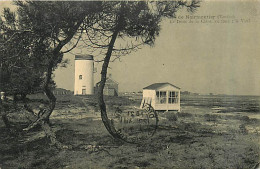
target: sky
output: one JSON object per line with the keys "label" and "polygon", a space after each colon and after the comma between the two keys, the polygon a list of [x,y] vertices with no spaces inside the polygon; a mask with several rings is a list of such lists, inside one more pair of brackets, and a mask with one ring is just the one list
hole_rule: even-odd
{"label": "sky", "polygon": [[[161,30],[160,34],[157,38],[153,47],[146,46],[139,50],[128,55],[122,57],[109,65],[109,71],[112,75],[112,78],[118,82],[120,92],[131,91],[140,91],[145,87],[153,83],[164,82],[168,82],[180,87],[182,91],[187,91],[205,94],[209,93],[237,95],[260,95],[260,1],[245,1],[205,1],[201,3],[201,7],[193,14],[189,13],[184,9],[177,12],[177,18],[172,20],[164,20],[161,24]],[[83,51],[75,48],[71,53],[65,54],[64,58],[71,60],[66,68],[57,68],[54,79],[58,87],[73,90],[74,80],[74,54],[89,54],[88,51]],[[100,72],[102,63],[94,63],[97,70],[95,74],[95,82],[100,81]],[[7,3],[0,2],[1,8]],[[198,18],[196,19],[186,19],[192,16]],[[197,19],[202,16],[206,19]]]}

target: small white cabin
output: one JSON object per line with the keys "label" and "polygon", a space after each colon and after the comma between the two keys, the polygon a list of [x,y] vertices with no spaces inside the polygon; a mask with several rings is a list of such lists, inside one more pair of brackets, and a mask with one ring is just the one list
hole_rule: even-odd
{"label": "small white cabin", "polygon": [[164,111],[172,110],[176,110],[180,112],[180,88],[174,85],[167,82],[168,83],[155,83],[144,88],[143,89],[143,97],[140,108],[143,108],[147,102],[149,104],[156,110],[166,110]]}

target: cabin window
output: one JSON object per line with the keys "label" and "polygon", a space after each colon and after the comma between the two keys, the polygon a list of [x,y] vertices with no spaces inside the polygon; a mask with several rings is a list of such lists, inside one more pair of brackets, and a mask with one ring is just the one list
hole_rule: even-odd
{"label": "cabin window", "polygon": [[170,91],[169,94],[168,103],[170,104],[174,104],[178,103],[178,92],[176,91]]}
{"label": "cabin window", "polygon": [[166,104],[166,91],[156,91],[157,100],[156,103],[161,104]]}
{"label": "cabin window", "polygon": [[82,75],[79,75],[79,79],[81,80],[82,79]]}

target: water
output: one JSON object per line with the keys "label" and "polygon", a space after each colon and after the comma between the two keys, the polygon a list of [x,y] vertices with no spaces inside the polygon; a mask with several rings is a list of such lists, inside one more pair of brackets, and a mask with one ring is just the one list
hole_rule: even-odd
{"label": "water", "polygon": [[210,108],[219,112],[241,112],[256,113],[260,113],[260,96],[224,96],[220,95],[214,96],[208,96],[199,95],[195,96],[191,95],[182,95],[181,100],[181,106],[192,106],[205,107]]}

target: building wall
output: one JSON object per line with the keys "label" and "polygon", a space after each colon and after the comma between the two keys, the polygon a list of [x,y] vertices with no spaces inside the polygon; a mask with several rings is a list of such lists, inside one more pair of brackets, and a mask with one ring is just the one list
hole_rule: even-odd
{"label": "building wall", "polygon": [[150,90],[146,89],[148,90],[143,90],[143,98],[141,103],[140,108],[143,108],[144,103],[146,103],[150,101],[151,98],[151,105],[154,109],[155,105],[155,102],[152,100],[155,100],[156,94],[155,90]]}
{"label": "building wall", "polygon": [[103,91],[104,96],[105,95],[112,96],[118,96],[118,94],[117,94],[115,89],[113,88],[111,88],[105,87]]}
{"label": "building wall", "polygon": [[[93,71],[94,65],[93,60],[75,60],[75,76],[74,91],[74,95],[82,95],[83,93],[82,94],[83,89],[85,90],[85,94],[94,94],[94,78]],[[79,79],[79,75],[82,75],[82,79]]]}
{"label": "building wall", "polygon": [[118,84],[116,83],[107,83],[106,82],[105,87],[108,87],[110,89],[115,89],[113,91],[113,95],[119,96],[118,95]]}
{"label": "building wall", "polygon": [[[109,79],[107,79],[107,80],[104,87],[103,94],[105,95],[114,96],[118,96],[118,83],[115,82]],[[99,92],[98,91],[98,87],[99,83],[97,83],[95,89],[95,93]]]}
{"label": "building wall", "polygon": [[115,89],[112,88],[108,88],[107,91],[107,95],[111,96],[115,96]]}

